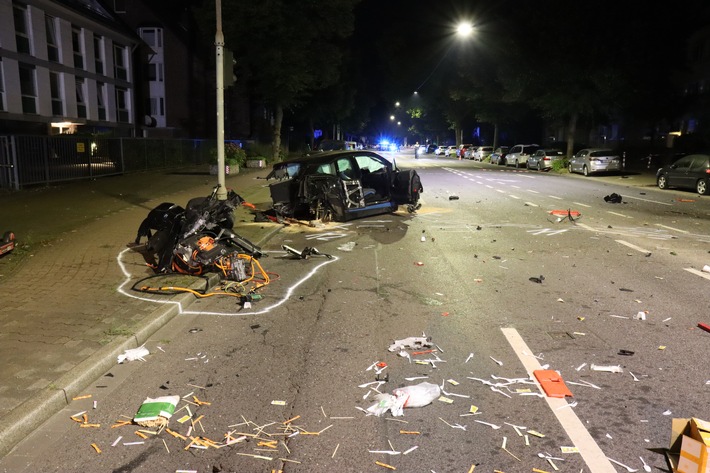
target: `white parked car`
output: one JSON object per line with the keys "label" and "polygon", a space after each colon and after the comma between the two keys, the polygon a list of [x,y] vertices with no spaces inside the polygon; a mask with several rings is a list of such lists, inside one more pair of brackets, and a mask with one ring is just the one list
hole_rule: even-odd
{"label": "white parked car", "polygon": [[536,152],[541,147],[536,144],[519,144],[510,148],[508,153],[505,158],[506,164],[508,166],[513,166],[517,168],[521,167],[526,167],[528,157]]}
{"label": "white parked car", "polygon": [[455,146],[448,146],[446,149],[445,154],[444,154],[446,157],[453,156],[451,155],[456,156],[456,155],[458,148]]}
{"label": "white parked car", "polygon": [[492,146],[480,146],[473,152],[473,161],[482,161],[487,158],[492,154],[494,150]]}
{"label": "white parked car", "polygon": [[447,147],[445,146],[439,146],[434,150],[434,154],[438,156],[445,155],[445,154]]}
{"label": "white parked car", "polygon": [[570,173],[576,172],[581,173],[586,176],[593,173],[617,171],[621,171],[621,160],[619,156],[610,149],[600,148],[587,148],[579,151],[571,158],[568,165],[568,169]]}

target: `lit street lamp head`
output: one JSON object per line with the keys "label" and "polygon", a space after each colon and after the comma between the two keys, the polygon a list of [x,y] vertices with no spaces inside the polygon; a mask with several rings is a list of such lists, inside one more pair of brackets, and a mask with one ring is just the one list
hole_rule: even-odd
{"label": "lit street lamp head", "polygon": [[457,36],[461,37],[462,38],[466,38],[472,35],[474,30],[474,29],[473,25],[469,22],[462,22],[457,25],[456,32]]}

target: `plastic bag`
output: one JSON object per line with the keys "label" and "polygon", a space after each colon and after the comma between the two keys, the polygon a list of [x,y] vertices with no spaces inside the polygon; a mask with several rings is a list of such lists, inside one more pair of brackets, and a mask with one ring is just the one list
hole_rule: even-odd
{"label": "plastic bag", "polygon": [[122,354],[117,356],[117,360],[119,364],[123,363],[125,361],[133,361],[138,360],[145,361],[144,357],[150,353],[146,347],[142,346],[134,349],[128,349]]}
{"label": "plastic bag", "polygon": [[431,403],[441,395],[441,390],[439,386],[428,382],[423,382],[417,385],[409,386],[395,389],[392,394],[380,394],[375,397],[378,402],[367,409],[368,412],[376,416],[380,416],[384,414],[389,410],[393,416],[403,416],[403,408],[423,407]]}

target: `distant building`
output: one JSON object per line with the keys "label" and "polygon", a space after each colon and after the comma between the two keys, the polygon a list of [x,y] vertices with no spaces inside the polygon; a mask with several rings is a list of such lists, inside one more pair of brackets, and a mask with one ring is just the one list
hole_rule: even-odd
{"label": "distant building", "polygon": [[112,13],[95,0],[30,0],[23,2],[8,0],[0,0],[0,134],[16,133],[47,134],[86,132],[94,133],[101,132],[117,136],[133,136],[136,126],[134,71],[132,53],[140,45],[140,38]]}

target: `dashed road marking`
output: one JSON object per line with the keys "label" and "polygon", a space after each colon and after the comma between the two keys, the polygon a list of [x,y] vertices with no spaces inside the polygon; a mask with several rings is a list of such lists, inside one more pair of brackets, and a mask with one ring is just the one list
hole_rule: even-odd
{"label": "dashed road marking", "polygon": [[625,218],[634,218],[623,214],[610,211],[606,211],[610,214],[618,216]]}
{"label": "dashed road marking", "polygon": [[708,280],[710,280],[710,274],[706,273],[703,272],[693,268],[683,268],[684,270]]}
{"label": "dashed road marking", "polygon": [[517,200],[521,199],[521,197],[511,194],[509,194],[509,197],[516,199],[519,199]]}
{"label": "dashed road marking", "polygon": [[563,198],[556,196],[552,195],[548,195],[548,197],[553,198],[551,199],[564,200]]}
{"label": "dashed road marking", "polygon": [[591,205],[588,205],[583,203],[577,202],[573,202],[573,204],[584,207],[591,208]]}
{"label": "dashed road marking", "polygon": [[629,199],[633,199],[651,203],[654,203],[668,206],[672,206],[673,204],[667,202],[663,202],[654,200],[636,197],[634,197],[625,195],[622,197]]}
{"label": "dashed road marking", "polygon": [[525,203],[526,205],[534,207],[538,207],[538,205],[534,203],[527,201]]}
{"label": "dashed road marking", "polygon": [[667,229],[686,234],[690,233],[690,232],[672,227],[661,224],[657,224],[655,225],[666,229]]}
{"label": "dashed road marking", "polygon": [[[545,397],[548,406],[572,442],[579,450],[581,456],[587,465],[589,473],[616,473],[616,469],[611,464],[604,453],[580,420],[572,408],[570,408],[565,398],[559,398]],[[543,368],[534,356],[525,355],[533,352],[522,338],[515,328],[501,328],[503,334],[520,361],[528,373],[531,379],[535,379],[533,372]]]}
{"label": "dashed road marking", "polygon": [[533,235],[538,235],[545,234],[546,236],[550,236],[555,235],[569,231],[567,230],[569,229],[553,230],[549,228],[543,228],[545,229],[537,230],[528,230],[527,232],[532,234]]}
{"label": "dashed road marking", "polygon": [[632,244],[623,240],[615,240],[616,242],[626,246],[642,253],[649,254],[652,252]]}

